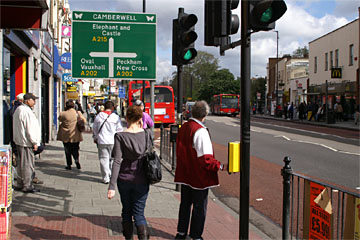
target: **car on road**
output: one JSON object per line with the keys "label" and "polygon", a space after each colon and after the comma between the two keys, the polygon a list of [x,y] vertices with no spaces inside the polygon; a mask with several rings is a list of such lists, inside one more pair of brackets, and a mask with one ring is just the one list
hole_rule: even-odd
{"label": "car on road", "polygon": [[196,103],[194,102],[186,102],[185,106],[185,110],[183,112],[183,118],[184,120],[188,120],[192,115],[191,114],[192,106]]}

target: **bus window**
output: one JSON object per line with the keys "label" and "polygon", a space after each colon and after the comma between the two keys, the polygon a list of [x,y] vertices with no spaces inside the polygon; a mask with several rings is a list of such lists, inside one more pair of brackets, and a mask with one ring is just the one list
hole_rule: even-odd
{"label": "bus window", "polygon": [[222,102],[222,108],[237,108],[238,106],[238,99],[236,98],[224,98],[224,97],[223,95]]}
{"label": "bus window", "polygon": [[[170,90],[167,88],[155,88],[154,91],[154,102],[158,103],[171,102],[173,101],[173,96],[171,90]],[[145,102],[150,102],[150,88],[146,88],[145,91]]]}

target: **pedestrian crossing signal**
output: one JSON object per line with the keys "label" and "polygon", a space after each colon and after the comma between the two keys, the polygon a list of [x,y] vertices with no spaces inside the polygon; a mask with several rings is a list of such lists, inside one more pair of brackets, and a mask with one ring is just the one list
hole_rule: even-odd
{"label": "pedestrian crossing signal", "polygon": [[228,145],[228,172],[231,173],[240,172],[240,142],[229,142]]}

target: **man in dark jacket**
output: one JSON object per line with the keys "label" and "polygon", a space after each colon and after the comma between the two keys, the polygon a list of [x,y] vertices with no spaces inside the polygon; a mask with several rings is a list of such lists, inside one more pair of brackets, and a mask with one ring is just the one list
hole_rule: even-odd
{"label": "man in dark jacket", "polygon": [[203,123],[209,111],[209,107],[205,101],[197,101],[192,108],[192,116],[179,130],[176,143],[176,147],[177,165],[175,175],[175,182],[181,185],[181,201],[179,211],[179,217],[177,229],[178,233],[174,239],[186,239],[190,218],[191,207],[193,206],[190,228],[190,237],[193,239],[202,239],[206,215],[208,192],[209,188],[219,186],[218,173],[219,170],[226,170],[228,166],[225,166],[215,159],[209,132]]}

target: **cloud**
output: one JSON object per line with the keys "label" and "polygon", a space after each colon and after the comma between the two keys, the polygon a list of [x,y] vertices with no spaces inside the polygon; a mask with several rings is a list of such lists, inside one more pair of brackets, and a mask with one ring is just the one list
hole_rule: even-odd
{"label": "cloud", "polygon": [[[279,57],[283,54],[290,54],[299,47],[308,46],[309,42],[347,23],[351,20],[347,16],[356,16],[358,4],[358,0],[336,0],[336,8],[329,13],[324,12],[317,17],[311,14],[312,6],[321,4],[323,0],[308,0],[301,2],[294,0],[286,1],[288,9],[284,16],[276,22],[276,30],[279,31]],[[160,82],[164,77],[170,77],[172,73],[176,68],[171,65],[172,53],[172,20],[177,18],[178,14],[178,8],[183,7],[186,13],[193,13],[197,15],[198,19],[196,26],[196,31],[198,35],[198,39],[195,44],[197,50],[201,50],[206,51],[212,54],[220,60],[220,67],[229,69],[236,77],[240,75],[240,46],[234,49],[226,51],[225,56],[220,56],[219,52],[219,48],[204,46],[204,0],[153,0],[151,1],[146,1],[146,12],[157,14],[157,78]],[[276,33],[271,32],[259,32],[251,35],[251,76],[266,76],[266,67],[269,57],[276,57]],[[142,0],[73,0],[69,0],[71,10],[107,11],[130,12],[142,12]],[[238,33],[232,36],[232,40],[236,41],[240,39],[240,28]],[[240,5],[233,13],[240,15]],[[327,11],[318,8],[316,12]],[[328,2],[334,2],[334,0],[328,0]]]}
{"label": "cloud", "polygon": [[[345,18],[327,14],[320,18],[317,18],[313,16],[303,7],[290,3],[287,3],[288,11],[276,23],[276,29],[279,33],[279,58],[284,54],[290,54],[299,47],[308,46],[309,42],[330,32],[344,25],[350,21]],[[269,57],[276,57],[276,32],[260,32],[252,34],[252,75],[266,76],[266,65]],[[310,0],[307,4],[311,4]]]}
{"label": "cloud", "polygon": [[357,10],[360,6],[360,4],[358,0],[335,0],[336,4],[335,10],[334,13],[335,15],[341,17],[339,16],[345,17],[350,20],[353,20],[359,17],[357,13]]}

